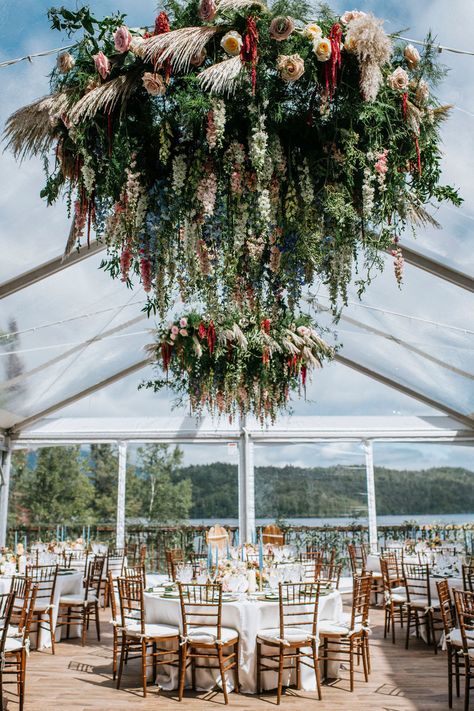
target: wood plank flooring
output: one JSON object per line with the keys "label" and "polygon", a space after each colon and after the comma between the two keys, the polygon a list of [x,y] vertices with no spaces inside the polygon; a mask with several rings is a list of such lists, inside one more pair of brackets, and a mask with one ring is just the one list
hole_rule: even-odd
{"label": "wood plank flooring", "polygon": [[[124,690],[117,691],[111,677],[111,639],[108,610],[101,611],[103,635],[101,643],[94,642],[92,633],[89,644],[83,648],[77,639],[57,644],[55,657],[50,651],[32,652],[28,661],[25,711],[136,711],[178,711],[183,710],[210,711],[224,705],[222,692],[193,694],[188,690],[181,705],[173,693],[157,692],[156,687],[150,686],[146,700],[141,696],[139,668],[135,667],[124,675]],[[348,690],[347,673],[341,672],[344,678],[323,687],[323,699],[320,703],[313,693],[287,690],[281,702],[281,708],[293,711],[339,711],[428,711],[447,710],[447,663],[445,653],[441,652],[436,656],[423,642],[414,639],[409,650],[405,650],[401,633],[396,645],[383,638],[383,613],[379,610],[373,610],[371,616],[373,631],[371,638],[372,672],[367,685],[358,674],[355,692],[351,694]],[[275,704],[276,697],[272,691],[260,696],[230,694],[229,708],[250,711],[265,710]],[[5,711],[18,711],[17,698],[9,684],[6,694]],[[463,708],[462,699],[455,699],[453,708],[458,711]]]}

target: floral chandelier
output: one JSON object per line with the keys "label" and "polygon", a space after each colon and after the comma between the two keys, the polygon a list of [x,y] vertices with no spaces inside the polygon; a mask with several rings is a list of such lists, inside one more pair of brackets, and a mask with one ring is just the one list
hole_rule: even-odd
{"label": "floral chandelier", "polygon": [[287,407],[291,393],[304,391],[307,372],[333,354],[306,316],[298,315],[300,298],[315,279],[327,285],[334,311],[346,301],[348,284],[355,276],[361,293],[387,250],[394,255],[396,280],[401,283],[403,262],[399,241],[406,225],[436,224],[425,208],[432,200],[461,203],[455,188],[440,183],[439,125],[451,107],[439,105],[432,90],[444,74],[436,64],[436,51],[428,41],[423,53],[384,34],[383,22],[371,14],[353,10],[338,16],[325,6],[316,13],[299,0],[277,0],[271,8],[256,0],[191,0],[185,5],[169,0],[167,10],[159,13],[152,28],[127,28],[123,14],[97,19],[86,9],[49,11],[53,29],[84,35],[70,52],[61,52],[51,78],[51,95],[17,111],[7,122],[6,137],[16,156],[41,155],[48,178],[41,194],[50,204],[64,194],[73,220],[66,253],[90,239],[92,229],[108,250],[101,266],[114,278],[120,278],[130,286],[139,279],[147,295],[147,311],[164,317],[177,299],[200,307],[160,330],[151,352],[167,375],[145,384],[157,390],[167,384],[189,400],[193,413],[253,414],[263,422]]}
{"label": "floral chandelier", "polygon": [[197,313],[185,314],[157,332],[157,343],[149,348],[158,366],[165,372],[165,378],[161,377],[144,384],[156,391],[167,385],[182,398],[177,402],[189,402],[191,413],[199,415],[206,411],[213,415],[227,414],[232,420],[237,415],[252,413],[262,422],[276,419],[277,413],[288,408],[290,396],[305,390],[307,380],[313,370],[321,366],[323,360],[332,357],[333,351],[313,328],[309,317],[301,315],[294,319],[288,315],[262,318],[253,312],[245,315],[240,311],[220,317],[215,321]]}
{"label": "floral chandelier", "polygon": [[413,46],[393,45],[380,20],[364,12],[350,11],[339,17],[325,7],[315,14],[301,2],[280,0],[270,8],[254,0],[203,0],[182,6],[175,2],[157,16],[153,29],[128,29],[123,14],[96,20],[88,11],[50,10],[51,27],[72,34],[81,29],[85,34],[71,52],[61,53],[51,80],[52,94],[16,112],[7,123],[7,138],[16,155],[37,154],[49,161],[47,182],[42,194],[50,204],[65,192],[73,219],[67,251],[89,238],[92,228],[107,247],[104,270],[130,284],[138,277],[148,295],[148,309],[164,316],[178,295],[184,303],[198,302],[211,314],[236,304],[244,308],[274,308],[283,302],[294,310],[305,287],[318,279],[327,285],[334,305],[345,300],[348,283],[356,273],[361,291],[371,277],[370,269],[381,265],[381,253],[390,249],[395,257],[396,277],[401,280],[402,257],[397,243],[406,225],[432,221],[424,206],[433,199],[460,202],[455,189],[440,184],[439,124],[449,107],[439,106],[430,89],[442,75],[435,63],[435,51],[429,44],[421,56]]}

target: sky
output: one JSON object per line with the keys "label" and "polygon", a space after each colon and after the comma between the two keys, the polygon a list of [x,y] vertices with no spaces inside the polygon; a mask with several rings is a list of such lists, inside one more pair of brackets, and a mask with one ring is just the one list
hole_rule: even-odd
{"label": "sky", "polygon": [[[24,388],[9,392],[0,386],[0,419],[8,426],[20,415],[26,417],[143,358],[143,348],[151,339],[147,320],[138,320],[144,300],[140,290],[129,291],[99,270],[99,255],[85,261],[0,302],[0,329],[6,328],[10,318],[15,318],[22,361],[30,374]],[[474,336],[474,311],[468,293],[411,267],[406,267],[403,288],[397,288],[389,258],[384,272],[376,278],[360,302],[353,293],[346,314],[388,335],[376,335],[342,320],[335,331],[343,354],[467,415],[474,412],[474,393],[472,371]],[[443,53],[440,57],[450,70],[438,93],[442,102],[456,104],[449,121],[443,126],[443,179],[459,188],[465,201],[460,210],[442,206],[435,214],[443,229],[422,228],[414,239],[407,233],[403,242],[472,275],[474,271],[474,259],[470,236],[474,214],[473,194],[474,172],[474,57]],[[41,161],[32,159],[19,166],[9,153],[2,153],[0,160],[0,283],[61,253],[70,227],[64,203],[47,208],[38,195],[44,183]],[[305,400],[294,401],[295,414],[336,415],[434,415],[439,411],[382,385],[335,362],[316,373]],[[422,40],[430,28],[441,45],[470,49],[470,34],[459,30],[474,26],[474,4],[469,0],[432,0],[373,2],[360,2],[358,7],[384,18],[387,32],[402,31],[404,36]],[[50,30],[46,14],[50,2],[43,0],[0,0],[0,61],[68,44],[68,38]],[[151,373],[141,371],[60,411],[59,416],[169,415],[173,398],[170,393],[155,395],[136,386]],[[48,92],[48,75],[55,61],[54,55],[0,69],[0,125],[16,109]],[[403,468],[422,468],[446,463],[474,468],[469,447],[413,445],[376,446],[376,463]],[[264,448],[258,463],[296,463],[303,466],[317,462],[330,464],[361,455],[342,443],[338,446]],[[151,25],[157,8],[153,2],[141,0],[109,0],[89,3],[97,16],[120,10],[127,13],[129,26]],[[225,450],[196,447],[186,451],[186,462],[205,462],[228,455]],[[106,340],[83,345],[79,344],[130,320],[130,326]],[[325,289],[314,287],[320,304],[327,304]],[[46,368],[42,365],[69,350],[71,354]],[[341,12],[352,7],[338,1],[331,5]],[[450,370],[433,362],[432,356],[449,364]],[[79,3],[68,1],[61,3],[72,9]],[[6,362],[0,355],[0,374]],[[452,368],[468,372],[459,376]],[[317,316],[324,325],[325,315]],[[418,352],[406,348],[406,342]]]}

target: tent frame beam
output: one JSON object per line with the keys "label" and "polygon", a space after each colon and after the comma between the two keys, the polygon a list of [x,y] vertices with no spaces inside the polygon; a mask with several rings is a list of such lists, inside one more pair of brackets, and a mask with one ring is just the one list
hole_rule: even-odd
{"label": "tent frame beam", "polygon": [[0,284],[0,299],[5,298],[17,292],[30,286],[90,257],[105,249],[105,245],[94,240],[88,245],[82,245],[80,248],[66,256],[62,255],[51,259],[32,269],[24,272],[15,277]]}
{"label": "tent frame beam", "polygon": [[466,290],[470,292],[474,292],[474,278],[465,273],[448,266],[439,261],[424,255],[406,246],[400,245],[404,259],[407,263],[420,269],[443,280],[453,284],[458,287]]}

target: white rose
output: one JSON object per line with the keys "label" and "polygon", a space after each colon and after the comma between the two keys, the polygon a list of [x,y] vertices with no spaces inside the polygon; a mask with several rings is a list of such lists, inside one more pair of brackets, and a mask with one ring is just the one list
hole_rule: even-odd
{"label": "white rose", "polygon": [[322,30],[320,26],[315,23],[307,24],[303,30],[303,36],[309,39],[314,40],[322,37]]}
{"label": "white rose", "polygon": [[392,89],[404,92],[408,89],[409,83],[409,78],[407,73],[402,67],[398,67],[387,79],[388,84]]}
{"label": "white rose", "polygon": [[224,50],[231,56],[235,56],[239,55],[243,43],[242,36],[237,32],[232,30],[225,34],[221,41],[221,45]]}
{"label": "white rose", "polygon": [[410,44],[405,47],[404,51],[404,55],[408,65],[411,70],[417,67],[420,61],[420,55],[417,49],[412,45]]}
{"label": "white rose", "polygon": [[323,62],[327,61],[331,55],[331,43],[329,39],[325,38],[316,38],[313,42],[313,49],[318,61]]}

